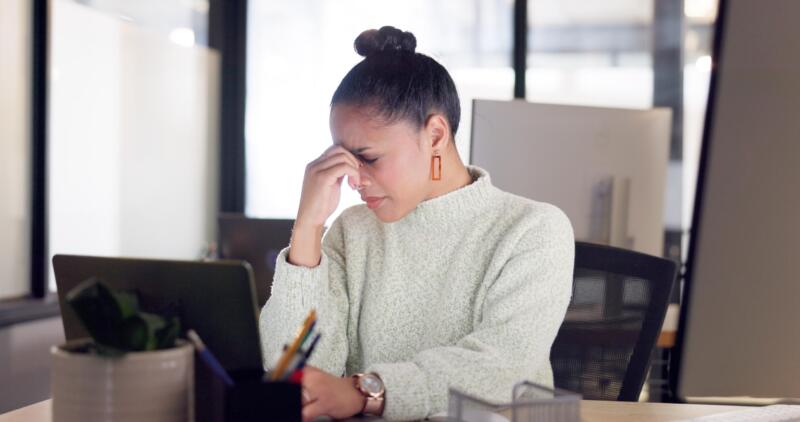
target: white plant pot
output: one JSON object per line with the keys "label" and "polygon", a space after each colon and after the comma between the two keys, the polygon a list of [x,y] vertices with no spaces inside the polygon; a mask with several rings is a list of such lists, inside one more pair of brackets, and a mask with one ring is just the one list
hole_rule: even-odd
{"label": "white plant pot", "polygon": [[52,375],[52,413],[54,422],[101,421],[126,422],[131,421],[166,422],[185,422],[194,420],[194,348],[183,340],[174,348],[155,351],[127,353],[121,357],[113,358],[67,351],[64,346],[71,346],[75,343],[51,348],[53,362]]}

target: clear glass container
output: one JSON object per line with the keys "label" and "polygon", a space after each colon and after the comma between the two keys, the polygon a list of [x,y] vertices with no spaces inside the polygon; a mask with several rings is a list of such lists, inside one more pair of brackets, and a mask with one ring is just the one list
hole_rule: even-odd
{"label": "clear glass container", "polygon": [[449,398],[448,421],[479,422],[580,422],[580,395],[563,390],[549,388],[533,383],[525,381],[514,386],[511,403],[494,403],[471,396],[454,389],[450,389]]}

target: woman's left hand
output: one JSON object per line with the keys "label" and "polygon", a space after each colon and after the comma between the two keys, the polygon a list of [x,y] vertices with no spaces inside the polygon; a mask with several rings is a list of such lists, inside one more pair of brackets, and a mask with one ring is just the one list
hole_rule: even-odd
{"label": "woman's left hand", "polygon": [[337,377],[310,366],[306,366],[303,370],[302,384],[304,391],[303,407],[302,414],[304,422],[308,422],[319,416],[325,415],[337,419],[347,418],[362,412],[367,399],[356,388],[351,377]]}

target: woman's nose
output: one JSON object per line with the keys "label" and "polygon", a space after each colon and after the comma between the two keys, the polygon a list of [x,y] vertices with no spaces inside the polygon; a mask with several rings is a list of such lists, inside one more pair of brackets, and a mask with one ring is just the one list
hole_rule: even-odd
{"label": "woman's nose", "polygon": [[369,174],[365,166],[361,165],[358,170],[359,176],[359,183],[357,187],[358,190],[361,190],[367,187],[371,186],[372,182],[371,182]]}

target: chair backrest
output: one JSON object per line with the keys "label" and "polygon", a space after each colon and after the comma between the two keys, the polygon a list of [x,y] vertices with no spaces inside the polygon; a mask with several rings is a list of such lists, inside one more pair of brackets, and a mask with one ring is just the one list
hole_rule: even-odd
{"label": "chair backrest", "polygon": [[551,350],[551,359],[556,387],[580,393],[584,399],[604,400],[637,401],[647,373],[651,356],[663,323],[671,290],[677,275],[677,264],[673,261],[619,248],[576,241],[573,294],[566,316]]}
{"label": "chair backrest", "polygon": [[289,245],[294,221],[290,219],[264,219],[247,217],[243,214],[227,213],[221,213],[218,217],[218,248],[219,258],[226,259],[238,259],[246,261],[251,265],[254,274],[257,299],[259,309],[264,306],[270,295],[277,258],[281,250]]}

